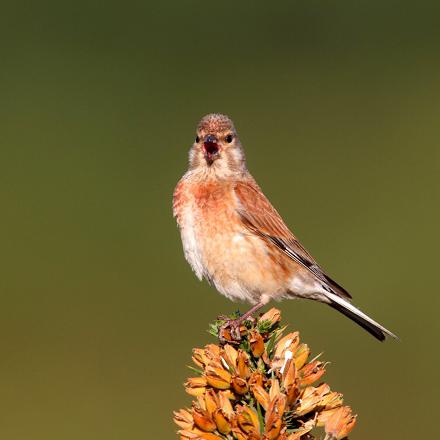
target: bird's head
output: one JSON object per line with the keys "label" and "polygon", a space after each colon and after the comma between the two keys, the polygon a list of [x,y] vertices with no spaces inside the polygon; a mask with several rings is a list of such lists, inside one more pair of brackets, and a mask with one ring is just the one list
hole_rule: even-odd
{"label": "bird's head", "polygon": [[190,169],[203,169],[214,172],[219,176],[223,175],[226,176],[245,169],[245,159],[243,150],[233,123],[227,116],[220,114],[208,114],[202,118],[198,125],[195,141],[190,152]]}

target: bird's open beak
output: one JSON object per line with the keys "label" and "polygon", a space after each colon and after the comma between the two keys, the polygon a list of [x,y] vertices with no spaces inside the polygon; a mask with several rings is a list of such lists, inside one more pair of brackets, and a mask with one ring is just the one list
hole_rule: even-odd
{"label": "bird's open beak", "polygon": [[210,166],[219,155],[219,147],[217,139],[214,135],[207,135],[204,140],[203,148],[205,157],[205,159]]}

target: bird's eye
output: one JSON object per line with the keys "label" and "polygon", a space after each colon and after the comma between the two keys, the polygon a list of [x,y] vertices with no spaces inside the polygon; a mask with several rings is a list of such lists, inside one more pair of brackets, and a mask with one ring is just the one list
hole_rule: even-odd
{"label": "bird's eye", "polygon": [[196,136],[195,141],[197,143],[199,143],[200,139],[199,136]]}
{"label": "bird's eye", "polygon": [[233,137],[230,133],[229,135],[227,135],[225,139],[227,143],[231,143],[233,139]]}

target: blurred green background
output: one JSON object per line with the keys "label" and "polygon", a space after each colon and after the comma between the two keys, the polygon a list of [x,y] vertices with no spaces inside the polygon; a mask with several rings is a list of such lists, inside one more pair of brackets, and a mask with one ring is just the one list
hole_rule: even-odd
{"label": "blurred green background", "polygon": [[238,307],[195,278],[183,257],[180,238],[171,213],[172,190],[185,169],[198,118],[209,112],[227,112],[234,120],[247,153],[250,170],[290,226],[328,272],[354,294],[356,304],[399,335],[402,341],[381,344],[333,310],[312,302],[282,302],[283,319],[301,332],[305,341],[330,362],[327,379],[361,417],[352,439],[437,438],[434,413],[438,406],[438,269],[440,94],[440,7],[438,1],[278,1],[169,2],[74,1],[2,2],[0,17],[0,182],[1,224],[0,331],[0,438],[11,440],[175,439],[171,412],[191,401],[182,388],[192,348],[211,341],[206,331],[209,321]]}

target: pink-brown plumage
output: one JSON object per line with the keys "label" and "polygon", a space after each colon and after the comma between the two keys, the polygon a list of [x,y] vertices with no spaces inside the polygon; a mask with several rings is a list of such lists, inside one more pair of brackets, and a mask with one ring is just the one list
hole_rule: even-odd
{"label": "pink-brown plumage", "polygon": [[384,334],[394,335],[354,307],[348,300],[351,296],[342,287],[328,277],[288,228],[278,213],[265,196],[247,169],[243,150],[232,121],[224,115],[212,114],[204,117],[198,125],[196,141],[190,151],[189,169],[179,182],[174,192],[173,209],[181,233],[185,256],[198,277],[207,279],[218,291],[233,300],[242,300],[256,305],[250,310],[255,311],[269,301],[296,297],[312,299],[329,304],[354,320],[379,339],[384,339]]}
{"label": "pink-brown plumage", "polygon": [[[254,304],[266,299],[279,298],[286,295],[288,279],[296,269],[292,265],[288,266],[284,255],[273,246],[269,246],[257,236],[250,232],[240,217],[239,210],[240,206],[236,191],[238,182],[232,181],[200,181],[193,176],[180,182],[175,198],[176,214],[179,224],[184,231],[186,227],[193,227],[203,268],[203,276],[209,280],[219,291],[231,299],[247,301]],[[190,226],[187,217],[189,211],[193,217]],[[178,202],[185,199],[182,205]]]}

